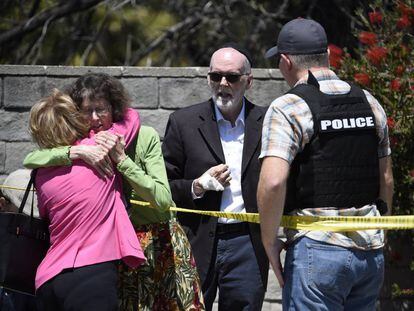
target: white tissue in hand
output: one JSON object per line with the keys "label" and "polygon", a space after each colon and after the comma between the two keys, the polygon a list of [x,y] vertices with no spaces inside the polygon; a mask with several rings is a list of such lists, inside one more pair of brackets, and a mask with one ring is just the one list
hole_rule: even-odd
{"label": "white tissue in hand", "polygon": [[214,177],[210,175],[210,174],[206,172],[199,178],[199,182],[203,188],[203,189],[208,190],[219,191],[223,191],[224,189],[223,185]]}

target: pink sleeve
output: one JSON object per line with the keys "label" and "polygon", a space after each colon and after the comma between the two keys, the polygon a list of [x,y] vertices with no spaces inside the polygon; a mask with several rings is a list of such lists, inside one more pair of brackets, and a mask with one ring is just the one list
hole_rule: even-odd
{"label": "pink sleeve", "polygon": [[[107,130],[109,132],[123,135],[125,139],[126,149],[136,136],[137,133],[140,127],[140,120],[139,115],[137,111],[131,108],[127,108],[123,120],[113,123],[111,128]],[[95,145],[94,136],[95,135],[92,131],[89,133],[89,137],[84,138],[81,140],[76,142],[75,144],[91,145]]]}
{"label": "pink sleeve", "polygon": [[140,127],[140,122],[139,115],[137,111],[131,108],[128,108],[124,116],[123,120],[115,123],[114,122],[112,126],[108,131],[110,132],[119,134],[123,135],[125,139],[126,147],[130,146],[129,145],[135,137]]}

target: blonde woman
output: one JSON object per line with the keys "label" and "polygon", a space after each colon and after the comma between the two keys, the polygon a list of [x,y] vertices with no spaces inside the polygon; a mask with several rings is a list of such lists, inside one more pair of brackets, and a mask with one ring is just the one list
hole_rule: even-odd
{"label": "blonde woman", "polygon": [[[125,89],[117,78],[101,73],[91,73],[78,78],[70,88],[70,95],[87,121],[90,130],[89,135],[95,135],[98,146],[87,147],[82,146],[62,147],[46,150],[34,151],[26,157],[24,164],[30,168],[57,165],[72,165],[74,159],[82,158],[89,163],[103,176],[111,176],[114,172],[122,175],[124,182],[124,190],[127,200],[131,199],[149,202],[149,206],[134,206],[129,209],[130,217],[148,262],[136,269],[131,269],[123,266],[120,285],[121,310],[204,310],[204,305],[199,278],[190,245],[185,233],[169,209],[173,204],[158,134],[152,127],[142,126],[133,142],[130,146],[123,144],[119,136],[107,130],[113,123],[123,119],[125,110],[131,101]],[[107,162],[116,164],[116,172]]]}
{"label": "blonde woman", "polygon": [[[88,164],[81,160],[75,160],[71,166],[39,168],[36,175],[35,184],[37,192],[40,217],[50,220],[49,228],[51,244],[46,256],[38,268],[36,276],[36,285],[38,300],[39,310],[86,310],[117,310],[118,261],[122,260],[131,267],[136,267],[145,261],[140,245],[126,211],[121,192],[122,186],[120,177],[116,175],[105,178],[100,177]],[[71,145],[95,145],[94,137],[81,139],[88,135],[89,127],[70,97],[54,89],[53,94],[34,105],[30,113],[30,131],[39,148],[50,148]],[[139,128],[139,116],[134,110],[128,109],[124,120],[112,124],[108,130],[113,133],[123,135],[127,145],[131,142]]]}

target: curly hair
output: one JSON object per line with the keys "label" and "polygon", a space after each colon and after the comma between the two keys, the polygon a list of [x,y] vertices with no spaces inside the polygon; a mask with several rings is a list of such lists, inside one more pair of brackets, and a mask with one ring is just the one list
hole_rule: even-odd
{"label": "curly hair", "polygon": [[131,103],[131,99],[128,93],[120,81],[116,78],[104,73],[88,73],[77,79],[69,89],[69,94],[80,109],[83,100],[94,101],[104,99],[111,105],[112,111],[112,118],[114,122],[123,120],[125,112]]}
{"label": "curly hair", "polygon": [[36,143],[42,148],[50,148],[71,145],[77,140],[87,136],[88,132],[88,127],[85,122],[77,107],[69,95],[65,94],[55,88],[51,95],[42,99],[31,108],[29,120],[29,130]]}

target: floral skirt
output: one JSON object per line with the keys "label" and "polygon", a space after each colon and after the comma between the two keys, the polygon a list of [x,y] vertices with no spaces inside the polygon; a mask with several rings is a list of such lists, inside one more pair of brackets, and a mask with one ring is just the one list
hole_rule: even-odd
{"label": "floral skirt", "polygon": [[135,269],[131,269],[124,265],[120,266],[120,286],[119,291],[121,304],[119,310],[152,310],[157,311],[166,310],[205,310],[199,278],[189,242],[181,226],[174,219],[168,222],[144,225],[135,230],[148,262]]}

